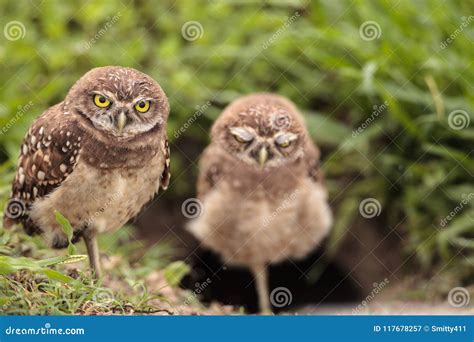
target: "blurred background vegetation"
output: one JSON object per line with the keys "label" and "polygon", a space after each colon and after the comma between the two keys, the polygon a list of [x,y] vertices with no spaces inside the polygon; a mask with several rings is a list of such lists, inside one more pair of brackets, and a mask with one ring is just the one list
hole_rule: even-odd
{"label": "blurred background vegetation", "polygon": [[[169,190],[160,196],[158,207],[179,209],[182,200],[194,196],[197,158],[208,142],[210,127],[222,109],[236,97],[253,92],[269,91],[284,95],[294,101],[306,116],[310,133],[323,150],[323,165],[335,214],[335,226],[328,244],[329,256],[349,259],[348,273],[368,256],[380,259],[385,269],[377,275],[416,271],[430,279],[441,274],[452,285],[470,285],[474,280],[474,201],[468,200],[446,225],[441,222],[473,192],[474,160],[473,156],[474,82],[474,2],[460,0],[384,1],[141,1],[64,1],[56,0],[23,2],[2,0],[0,4],[0,26],[4,31],[0,38],[0,103],[1,197],[4,202],[7,197],[21,140],[32,121],[46,108],[62,100],[73,83],[90,68],[106,65],[130,66],[149,74],[161,84],[170,99],[171,113],[168,124],[172,153],[172,183]],[[381,214],[371,219],[362,218],[358,206],[365,198],[375,198],[381,205]],[[464,120],[461,128],[448,120],[453,111]],[[11,21],[20,21],[20,33],[6,32]],[[370,274],[370,269],[360,269],[361,274]],[[179,223],[175,231],[184,229]]]}

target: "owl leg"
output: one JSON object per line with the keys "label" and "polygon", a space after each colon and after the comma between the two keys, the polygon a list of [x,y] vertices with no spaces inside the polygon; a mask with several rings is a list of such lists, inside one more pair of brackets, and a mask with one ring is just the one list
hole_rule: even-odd
{"label": "owl leg", "polygon": [[264,264],[258,264],[251,267],[252,272],[255,278],[257,291],[259,302],[260,313],[266,315],[272,314],[271,306],[269,300],[268,284],[267,275],[267,266]]}
{"label": "owl leg", "polygon": [[86,229],[83,234],[84,241],[87,249],[92,274],[95,279],[99,279],[101,274],[100,267],[100,256],[96,236],[95,232],[90,229]]}

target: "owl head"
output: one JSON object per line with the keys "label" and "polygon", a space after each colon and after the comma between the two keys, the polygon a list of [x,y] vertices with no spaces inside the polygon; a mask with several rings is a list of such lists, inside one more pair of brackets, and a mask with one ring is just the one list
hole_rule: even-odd
{"label": "owl head", "polygon": [[295,161],[304,155],[308,137],[302,116],[292,102],[285,98],[274,94],[261,93],[242,97],[231,103],[223,112],[214,125],[212,131],[212,141],[222,148],[230,155],[255,168],[266,170],[284,165]]}
{"label": "owl head", "polygon": [[157,82],[147,75],[131,68],[108,66],[92,69],[79,79],[69,92],[63,104],[64,114],[75,114],[83,117],[98,130],[108,136],[120,140],[127,140],[144,133],[164,127],[169,113],[169,105],[168,100],[164,92]]}

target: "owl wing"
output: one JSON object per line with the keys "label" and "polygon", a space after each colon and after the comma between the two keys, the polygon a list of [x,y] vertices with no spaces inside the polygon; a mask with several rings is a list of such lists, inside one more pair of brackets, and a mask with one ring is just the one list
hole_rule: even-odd
{"label": "owl wing", "polygon": [[163,190],[167,189],[169,185],[171,175],[170,162],[170,153],[169,142],[167,138],[165,138],[162,148],[163,153],[164,157],[164,167],[160,180],[160,185]]}
{"label": "owl wing", "polygon": [[200,170],[198,178],[197,187],[197,193],[199,198],[203,198],[208,192],[214,188],[219,181],[224,171],[223,168],[224,167],[222,161],[219,157],[217,151],[214,151],[212,144],[204,151],[199,163],[199,168]]}
{"label": "owl wing", "polygon": [[308,141],[306,152],[306,163],[308,172],[308,176],[316,183],[324,183],[324,175],[321,169],[320,162],[320,154],[319,150],[312,141]]}
{"label": "owl wing", "polygon": [[62,113],[60,104],[52,107],[45,112],[32,124],[25,137],[21,146],[20,154],[17,165],[17,170],[12,187],[12,195],[5,212],[5,225],[8,226],[14,223],[22,222],[27,233],[34,233],[37,229],[28,217],[28,210],[37,199],[45,197],[64,182],[73,171],[77,163],[80,154],[82,134],[75,123]]}

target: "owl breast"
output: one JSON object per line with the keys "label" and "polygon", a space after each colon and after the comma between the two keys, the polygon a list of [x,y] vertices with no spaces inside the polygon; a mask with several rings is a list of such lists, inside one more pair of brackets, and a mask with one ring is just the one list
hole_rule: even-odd
{"label": "owl breast", "polygon": [[141,209],[154,195],[159,190],[160,176],[163,171],[163,156],[155,155],[147,164],[140,168],[102,169],[84,162],[77,165],[73,173],[56,189],[46,197],[36,201],[31,209],[30,216],[35,223],[43,230],[46,240],[53,245],[60,245],[65,243],[66,237],[55,219],[54,210],[61,212],[70,222],[76,232],[89,227],[100,233],[106,231],[114,231],[121,227],[131,218],[138,214]]}
{"label": "owl breast", "polygon": [[288,258],[299,258],[303,257],[315,248],[328,233],[331,222],[331,214],[327,202],[325,189],[319,184],[313,182],[308,179],[301,182],[281,196],[270,196],[263,186],[257,184],[250,193],[235,190],[229,183],[223,182],[207,194],[203,201],[203,214],[189,226],[190,231],[209,248],[221,254],[227,263],[241,265],[250,265],[254,263],[272,263],[281,261]]}

